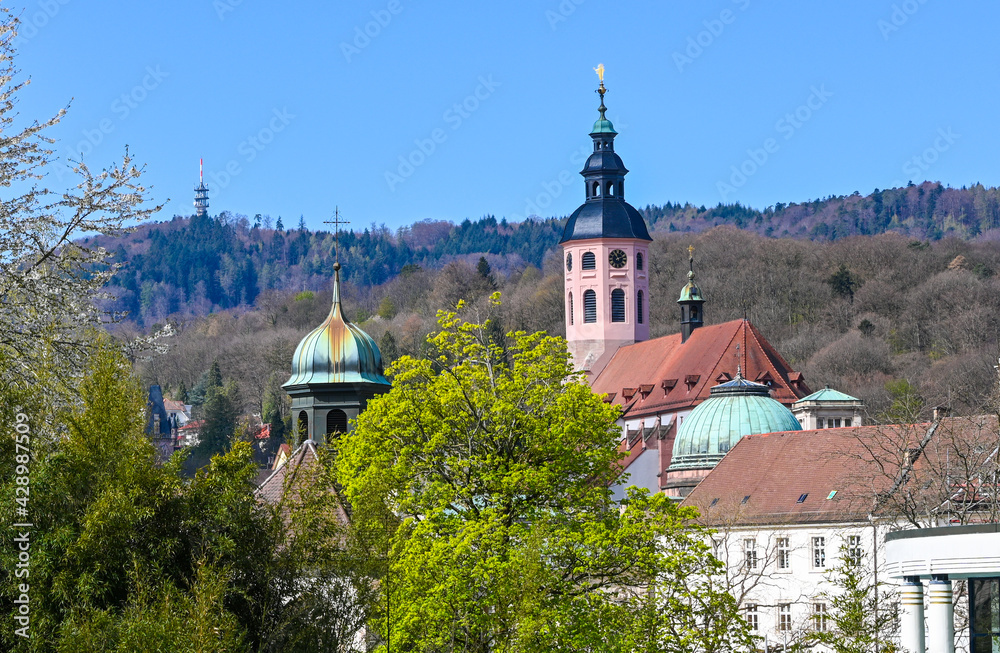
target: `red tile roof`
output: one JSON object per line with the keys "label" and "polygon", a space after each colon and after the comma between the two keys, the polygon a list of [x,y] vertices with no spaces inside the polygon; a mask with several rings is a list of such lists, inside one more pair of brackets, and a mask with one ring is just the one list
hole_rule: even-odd
{"label": "red tile roof", "polygon": [[186,414],[186,407],[184,403],[180,401],[172,400],[164,400],[164,406],[166,410],[171,411],[178,411]]}
{"label": "red tile roof", "polygon": [[[899,491],[902,465],[906,450],[918,452],[912,473],[922,478],[905,489],[909,496],[922,491],[928,468],[938,466],[957,447],[965,447],[960,442],[981,441],[986,444],[986,456],[996,445],[997,420],[995,416],[967,418],[946,418],[937,423],[857,427],[783,432],[743,437],[682,503],[699,509],[705,522],[714,525],[734,525],[865,521],[872,512],[884,516],[893,509],[891,496]],[[934,504],[936,498],[927,496],[928,505]]]}
{"label": "red tile roof", "polygon": [[[282,504],[283,512],[287,515],[289,505],[301,501],[303,490],[313,493],[325,491],[330,495],[329,509],[341,523],[347,523],[349,515],[335,488],[327,485],[326,477],[320,474],[321,468],[318,455],[314,444],[311,440],[306,442],[291,454],[286,463],[280,466],[263,481],[256,491],[256,495],[262,502],[274,505]],[[281,447],[289,447],[286,443]]]}
{"label": "red tile roof", "polygon": [[[723,376],[734,377],[738,363],[744,366],[744,378],[770,378],[773,398],[788,406],[811,392],[802,379],[749,321],[736,320],[724,323],[700,327],[693,332],[686,343],[682,343],[679,333],[619,348],[603,371],[592,383],[593,392],[616,396],[611,402],[621,406],[631,418],[692,407],[708,397],[712,386]],[[650,385],[654,388],[648,393],[637,393],[635,389],[644,389]]]}

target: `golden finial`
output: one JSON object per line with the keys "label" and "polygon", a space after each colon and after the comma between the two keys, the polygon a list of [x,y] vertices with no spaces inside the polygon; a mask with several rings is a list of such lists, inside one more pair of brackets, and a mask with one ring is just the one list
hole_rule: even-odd
{"label": "golden finial", "polygon": [[693,258],[694,247],[693,245],[689,245],[688,250],[689,254],[689,258]]}
{"label": "golden finial", "polygon": [[600,63],[594,70],[598,75],[601,82],[603,85],[603,80],[605,69],[603,65],[603,63]]}

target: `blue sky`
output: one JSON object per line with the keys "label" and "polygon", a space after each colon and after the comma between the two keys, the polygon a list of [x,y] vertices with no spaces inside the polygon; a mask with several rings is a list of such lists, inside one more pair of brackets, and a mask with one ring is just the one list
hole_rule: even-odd
{"label": "blue sky", "polygon": [[568,215],[583,199],[579,174],[597,108],[595,65],[605,64],[609,114],[620,132],[616,147],[630,170],[625,198],[635,205],[683,201],[707,205],[736,201],[756,207],[930,179],[955,186],[998,183],[998,92],[1000,3],[978,0],[843,0],[824,2],[743,0],[659,1],[548,0],[495,2],[383,0],[264,3],[251,0],[177,0],[170,2],[43,0],[12,7],[25,23],[19,43],[18,65],[33,80],[19,102],[22,117],[43,117],[72,102],[69,113],[53,134],[60,156],[82,151],[91,167],[105,166],[119,158],[126,144],[145,169],[156,199],[169,202],[157,219],[190,213],[199,157],[204,157],[213,211],[281,215],[290,227],[304,214],[308,226],[319,229],[337,204],[354,228],[383,222],[393,229],[417,220]]}

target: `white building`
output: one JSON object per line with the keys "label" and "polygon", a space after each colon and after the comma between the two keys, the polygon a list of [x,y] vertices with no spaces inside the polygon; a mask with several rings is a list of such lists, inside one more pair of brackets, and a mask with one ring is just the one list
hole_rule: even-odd
{"label": "white building", "polygon": [[[902,624],[902,643],[913,652],[925,653],[921,640],[926,631],[929,653],[953,653],[955,644],[951,630],[952,580],[988,576],[978,587],[980,610],[973,609],[974,653],[1000,653],[1000,538],[996,524],[918,530],[915,526],[994,519],[1000,512],[997,494],[997,444],[1000,433],[995,415],[965,418],[942,418],[931,423],[792,431],[743,437],[681,504],[699,508],[702,522],[714,528],[718,555],[726,565],[731,588],[756,633],[772,646],[797,640],[806,630],[831,627],[829,595],[838,591],[829,571],[846,557],[862,565],[866,577],[887,584],[887,594],[901,594],[903,606],[912,613]],[[954,539],[966,530],[995,534],[976,543]],[[926,630],[920,615],[925,595],[930,602]],[[944,529],[952,538],[948,543],[937,537]],[[919,581],[930,581],[925,594]],[[881,603],[897,600],[889,595]]]}

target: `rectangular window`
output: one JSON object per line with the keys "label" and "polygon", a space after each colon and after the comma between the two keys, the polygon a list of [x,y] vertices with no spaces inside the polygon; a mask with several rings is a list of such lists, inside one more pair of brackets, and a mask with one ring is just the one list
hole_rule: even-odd
{"label": "rectangular window", "polygon": [[787,603],[778,604],[778,631],[789,631],[792,629],[791,614],[791,604]]}
{"label": "rectangular window", "polygon": [[751,631],[759,631],[759,617],[758,606],[755,604],[746,604],[745,609],[745,618]]}
{"label": "rectangular window", "polygon": [[790,553],[791,555],[789,538],[785,537],[780,537],[776,539],[776,562],[778,570],[786,570],[790,569]]}
{"label": "rectangular window", "polygon": [[856,565],[860,565],[862,561],[863,553],[861,540],[861,536],[857,535],[852,535],[848,537],[847,548],[847,561],[851,564]]}
{"label": "rectangular window", "polygon": [[812,616],[813,624],[813,629],[819,632],[826,632],[828,629],[828,615],[826,603],[819,602],[813,604],[813,612]]}
{"label": "rectangular window", "polygon": [[838,418],[833,420],[833,424],[834,428],[839,428],[841,425],[841,420]]}
{"label": "rectangular window", "polygon": [[758,559],[756,545],[756,540],[753,538],[744,539],[745,564],[748,569],[757,569]]}
{"label": "rectangular window", "polygon": [[847,427],[851,427],[852,425],[852,419],[850,418],[845,418],[844,421],[844,426]]}
{"label": "rectangular window", "polygon": [[825,537],[812,537],[812,548],[813,568],[820,569],[825,568]]}

